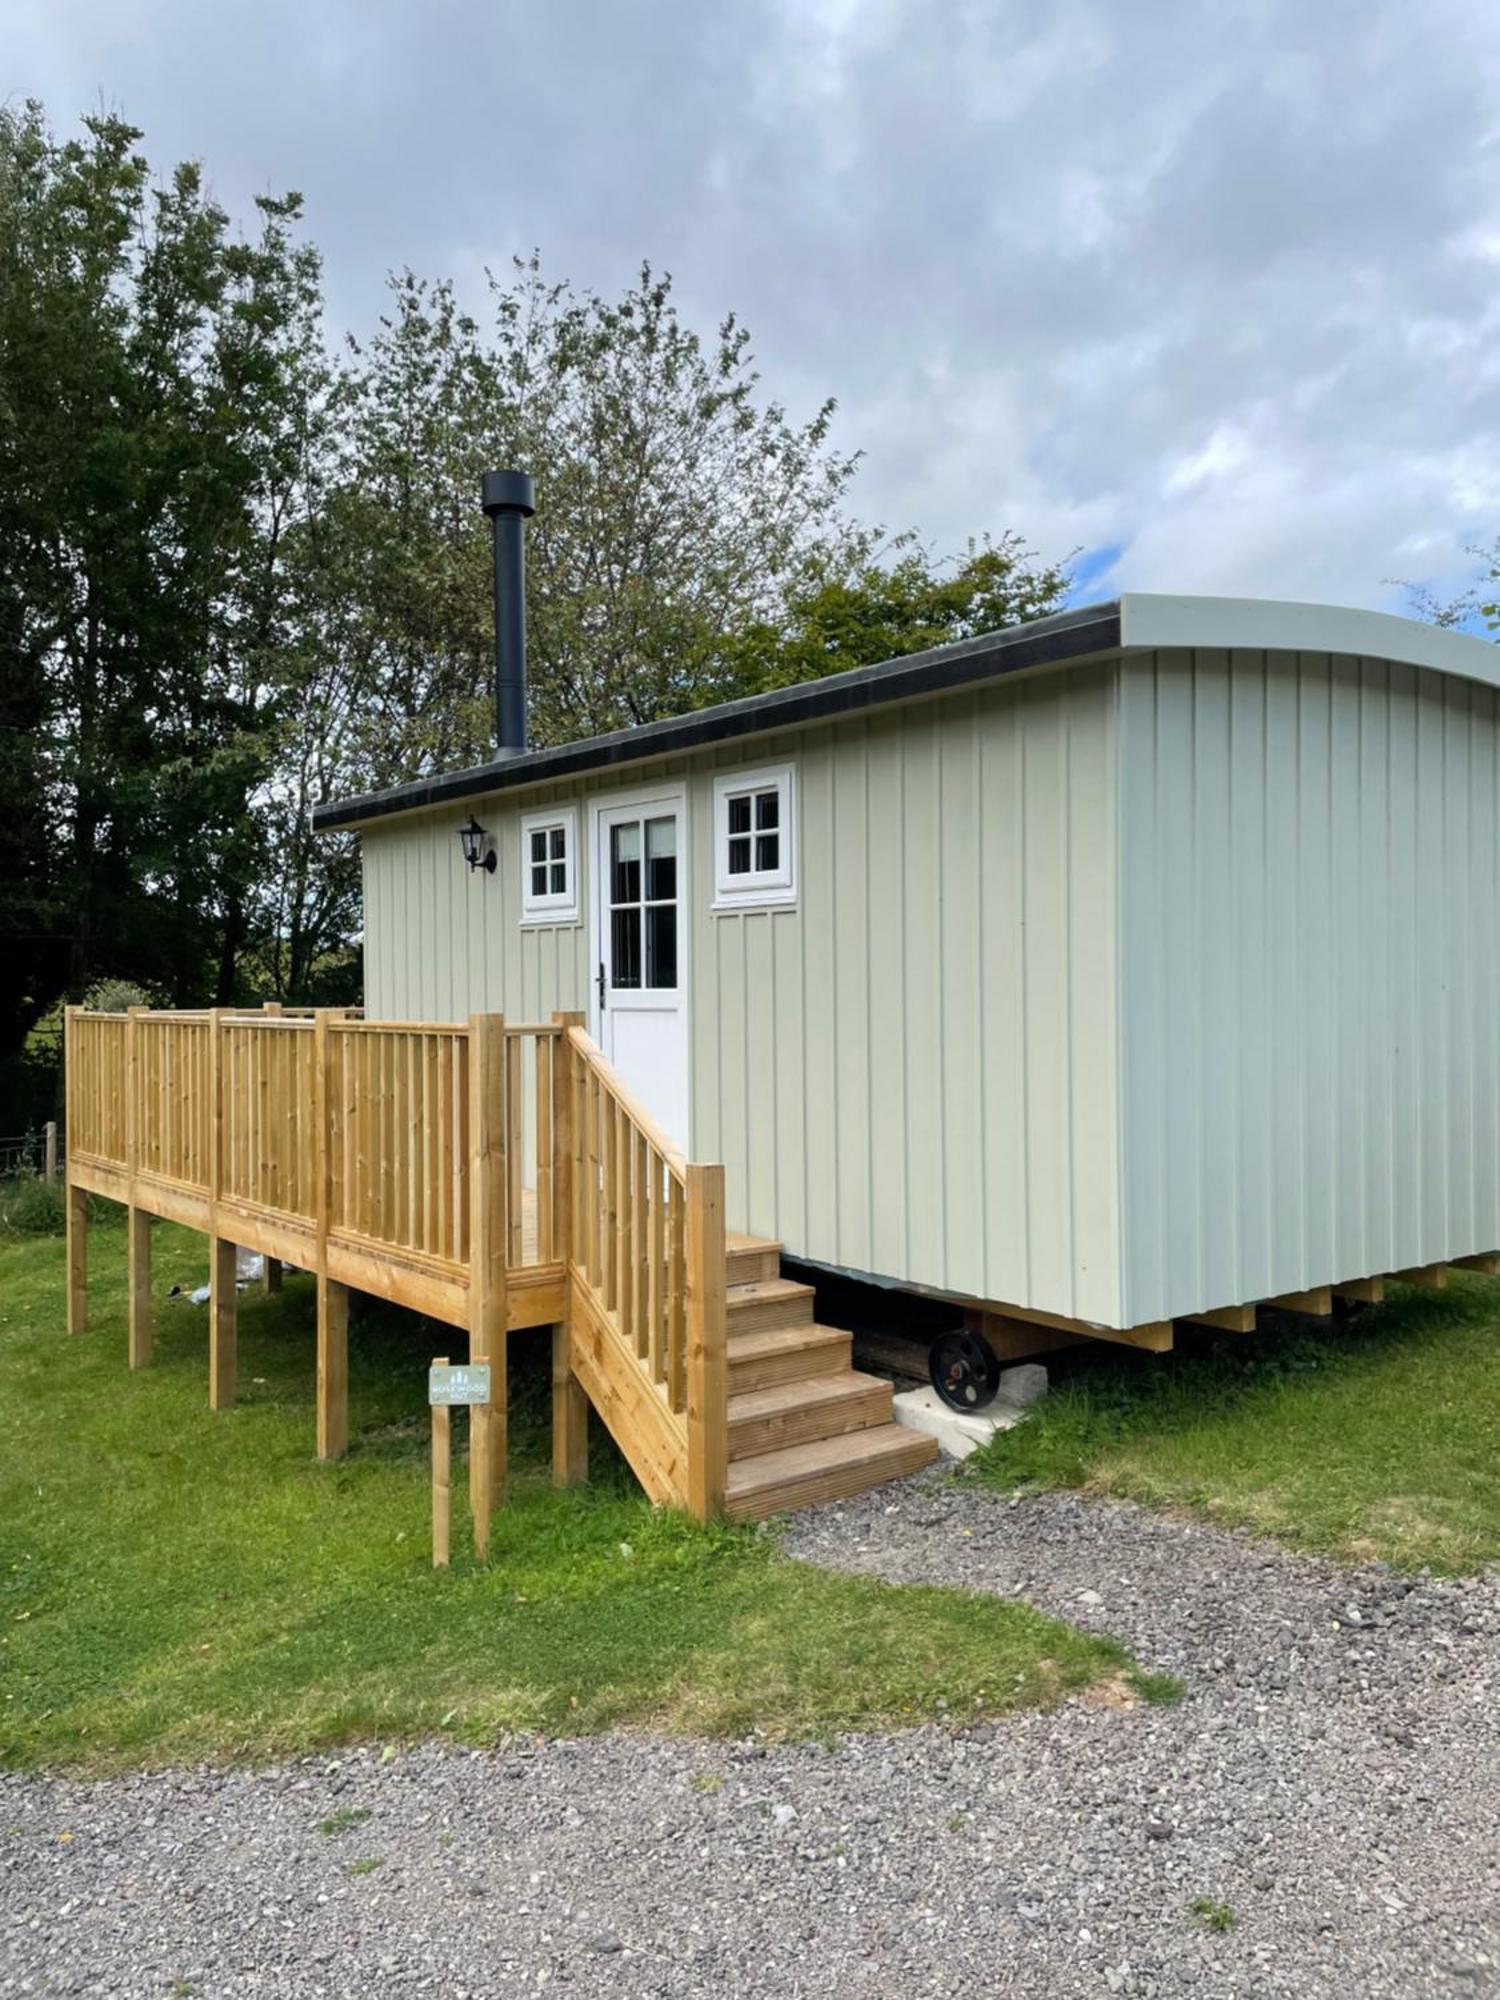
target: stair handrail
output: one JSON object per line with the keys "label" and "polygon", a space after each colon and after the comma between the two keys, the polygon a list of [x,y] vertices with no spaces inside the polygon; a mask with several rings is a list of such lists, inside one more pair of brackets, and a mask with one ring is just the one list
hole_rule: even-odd
{"label": "stair handrail", "polygon": [[612,1395],[601,1413],[654,1498],[685,1506],[700,1519],[710,1519],[724,1507],[728,1452],[726,1288],[723,1167],[692,1162],[638,1100],[583,1027],[572,1021],[567,1028],[573,1095],[568,1122],[572,1155],[566,1166],[572,1205],[568,1234],[569,1334],[575,1373],[589,1386],[576,1350],[600,1319],[608,1327],[594,1364],[631,1370],[650,1387],[651,1401]]}

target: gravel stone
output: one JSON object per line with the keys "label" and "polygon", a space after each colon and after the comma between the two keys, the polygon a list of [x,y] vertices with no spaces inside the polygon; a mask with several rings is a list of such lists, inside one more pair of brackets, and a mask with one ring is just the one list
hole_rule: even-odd
{"label": "gravel stone", "polygon": [[[303,2000],[494,2000],[555,1989],[667,2000],[716,1992],[791,2000],[1124,1995],[1130,2000],[1342,2000],[1500,1992],[1500,1577],[1448,1582],[1315,1562],[1203,1524],[1063,1494],[1010,1500],[934,1475],[796,1518],[791,1552],[848,1571],[994,1592],[1119,1638],[1144,1666],[1177,1673],[1188,1688],[1180,1705],[1131,1705],[1124,1687],[990,1724],[953,1711],[940,1725],[824,1746],[677,1742],[626,1734],[579,1740],[506,1739],[483,1753],[429,1743],[390,1757],[374,1747],[256,1771],[194,1768],[94,1782],[0,1773],[0,2000],[18,1996]],[[1234,1927],[1214,1934],[1190,1908],[1198,1896],[1231,1906]],[[334,1838],[317,1829],[338,1806],[370,1817]]]}

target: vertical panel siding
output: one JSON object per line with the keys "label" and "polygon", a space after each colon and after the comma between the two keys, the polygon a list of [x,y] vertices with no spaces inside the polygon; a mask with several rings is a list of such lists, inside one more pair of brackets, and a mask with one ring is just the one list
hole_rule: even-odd
{"label": "vertical panel siding", "polygon": [[463,862],[457,832],[470,816],[471,804],[375,823],[363,831],[366,1004],[371,1013],[385,1018],[454,1019],[486,1008],[529,1020],[547,1019],[555,1009],[587,1009],[592,963],[591,935],[585,923],[522,925],[520,818],[534,809],[569,803],[578,811],[580,912],[587,917],[592,875],[587,800],[681,775],[682,765],[659,764],[583,786],[570,784],[472,802],[472,810],[494,836],[498,859],[496,872],[470,871]]}
{"label": "vertical panel siding", "polygon": [[1500,710],[1493,690],[1383,662],[1321,656],[1166,652],[1122,668],[1120,726],[1125,1313],[1133,1321],[1170,1316],[1500,1247],[1500,1132],[1497,1128],[1496,791],[1500,776]]}
{"label": "vertical panel siding", "polygon": [[[725,1161],[730,1223],[782,1239],[794,1254],[905,1283],[1115,1322],[1119,1305],[1119,1159],[1115,917],[1116,813],[1113,669],[1103,667],[896,709],[717,754],[711,768],[795,759],[800,861],[797,907],[770,913],[707,916],[709,978],[695,992],[695,1151]],[[711,853],[703,854],[697,902],[711,897]],[[707,799],[713,770],[694,780]]]}
{"label": "vertical panel siding", "polygon": [[[794,1254],[901,1282],[1113,1322],[1119,1310],[1118,1105],[1115,940],[1116,811],[1113,668],[1105,667],[992,688],[709,752],[667,771],[622,774],[629,788],[686,769],[689,795],[692,1145],[698,1158],[723,1160],[730,1225],[781,1238]],[[499,839],[495,876],[465,870],[456,836],[468,806],[373,827],[365,835],[367,1005],[380,1016],[450,1017],[488,1006],[528,1019],[587,1004],[591,949],[585,926],[519,926],[519,813],[566,797],[580,809],[582,909],[591,893],[587,803],[606,789],[587,784],[477,803],[477,814]],[[713,914],[712,785],[717,770],[791,760],[796,767],[799,902],[775,911]]]}

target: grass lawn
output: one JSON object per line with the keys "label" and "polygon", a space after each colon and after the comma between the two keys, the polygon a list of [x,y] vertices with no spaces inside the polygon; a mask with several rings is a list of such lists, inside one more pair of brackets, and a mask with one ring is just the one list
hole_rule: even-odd
{"label": "grass lawn", "polygon": [[239,1406],[216,1417],[206,1407],[206,1309],[163,1294],[205,1281],[206,1241],[188,1231],[156,1224],[157,1362],[134,1376],[125,1367],[124,1229],[91,1229],[91,1331],[72,1341],[63,1328],[63,1247],[57,1238],[0,1236],[0,1763],[96,1768],[227,1755],[262,1758],[356,1738],[444,1733],[476,1743],[510,1727],[563,1732],[633,1724],[680,1731],[827,1734],[854,1727],[1014,1709],[1131,1672],[1122,1650],[1016,1605],[948,1590],[897,1588],[816,1571],[781,1557],[774,1536],[749,1528],[703,1528],[647,1505],[595,1426],[595,1484],[585,1493],[552,1493],[545,1479],[547,1364],[540,1334],[513,1341],[513,1499],[496,1517],[490,1566],[474,1565],[457,1477],[452,1572],[431,1570],[425,1368],[433,1352],[463,1352],[451,1332],[366,1302],[351,1328],[351,1455],[339,1466],[314,1461],[312,1281],[291,1276],[280,1299],[241,1294]]}
{"label": "grass lawn", "polygon": [[976,1477],[1006,1489],[1028,1484],[1087,1488],[1148,1503],[1199,1510],[1221,1521],[1267,1532],[1300,1549],[1461,1574],[1500,1559],[1500,1281],[1452,1273],[1443,1294],[1392,1285],[1385,1305],[1326,1329],[1282,1315],[1273,1328],[1250,1337],[1180,1329],[1176,1352],[1160,1357],[1098,1346],[1053,1356],[1053,1391],[1029,1419],[968,1461]]}

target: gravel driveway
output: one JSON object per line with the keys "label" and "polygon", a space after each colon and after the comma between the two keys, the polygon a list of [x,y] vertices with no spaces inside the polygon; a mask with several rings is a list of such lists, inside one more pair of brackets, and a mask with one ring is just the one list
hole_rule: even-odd
{"label": "gravel driveway", "polygon": [[[1480,1996],[1500,1989],[1500,1582],[1409,1583],[1377,1570],[1345,1572],[1206,1527],[1061,1495],[1012,1502],[929,1478],[799,1519],[793,1551],[847,1569],[1014,1593],[1123,1640],[1143,1663],[1171,1669],[1189,1684],[1183,1704],[1121,1710],[1097,1699],[975,1730],[933,1728],[826,1748],[671,1743],[621,1736],[469,1754],[430,1746],[382,1764],[377,1751],[310,1760],[265,1773],[175,1773],[88,1785],[0,1776],[0,1995],[502,1996],[559,1989],[633,1996],[1183,1995]],[[1199,1896],[1232,1907],[1235,1924],[1218,1935],[1189,1910]]]}

